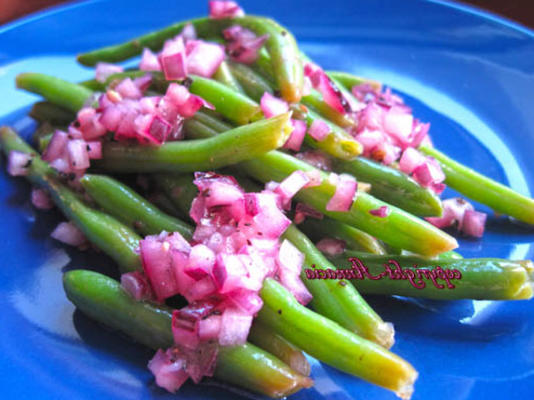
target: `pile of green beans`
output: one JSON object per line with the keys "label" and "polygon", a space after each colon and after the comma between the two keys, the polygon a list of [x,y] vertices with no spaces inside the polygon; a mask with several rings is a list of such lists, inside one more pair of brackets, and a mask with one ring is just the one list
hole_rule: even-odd
{"label": "pile of green beans", "polygon": [[[258,316],[258,321],[286,340],[301,348],[311,355],[339,369],[359,376],[371,382],[402,394],[406,388],[411,388],[416,378],[417,374],[411,365],[379,345],[360,337],[347,329],[323,316],[312,312],[295,301],[289,302],[292,296],[287,290],[268,277],[260,294],[265,303],[277,310],[283,310],[287,313],[297,313],[298,319],[281,320]],[[83,183],[95,195],[93,199],[98,205],[106,207],[112,215],[88,207],[69,189],[53,177],[53,171],[14,131],[3,127],[0,131],[0,146],[6,155],[14,149],[34,156],[27,177],[30,181],[46,188],[56,204],[87,236],[90,241],[116,260],[123,273],[141,269],[137,248],[140,237],[115,217],[125,221],[145,221],[145,223],[133,224],[135,229],[146,229],[146,221],[156,224],[166,224],[165,218],[154,218],[154,215],[161,217],[161,211],[154,208],[144,210],[140,205],[144,201],[118,182],[107,180],[100,180],[99,185],[89,185],[90,180],[96,180],[95,176],[89,176]],[[308,344],[302,347],[310,337],[303,333],[302,338],[295,334],[297,321],[304,325],[320,327],[314,330],[317,339],[325,343],[339,341],[346,357],[332,357],[327,355],[321,347]],[[136,315],[127,314],[119,318],[97,311],[92,312],[88,311],[89,315],[116,329],[125,329],[135,322]],[[99,298],[91,299],[85,298],[81,300],[70,294],[71,299],[85,311],[88,307],[83,305],[88,302],[94,305]],[[352,310],[361,315],[360,319],[370,312],[371,320],[378,319],[378,323],[383,324],[378,316],[367,305],[368,311]],[[395,372],[395,377],[385,377],[374,371],[390,370]],[[353,361],[364,355],[366,356],[365,368]],[[112,202],[108,201],[110,192],[115,198]],[[305,387],[305,385],[297,382],[294,387]],[[230,382],[239,382],[239,378],[234,377]],[[362,298],[354,300],[366,305]],[[265,390],[256,386],[255,391],[260,392]],[[137,333],[127,331],[136,339]],[[183,229],[187,229],[187,224],[181,223]],[[246,382],[248,371],[243,378]],[[345,296],[341,290],[338,295]],[[316,257],[323,257],[317,252]],[[130,246],[124,245],[125,240]]]}
{"label": "pile of green beans", "polygon": [[[191,241],[194,229],[188,216],[192,201],[197,194],[191,173],[227,168],[249,192],[261,190],[259,184],[283,180],[297,170],[321,175],[322,184],[300,190],[294,198],[324,214],[321,220],[309,218],[299,226],[291,224],[282,236],[305,255],[301,278],[313,297],[310,309],[302,306],[278,281],[267,277],[260,292],[264,305],[256,317],[246,345],[220,348],[214,377],[270,397],[281,398],[313,385],[304,352],[334,367],[392,391],[402,398],[409,398],[418,372],[407,362],[388,350],[394,344],[394,329],[371,308],[360,294],[396,295],[445,300],[463,299],[512,300],[528,299],[534,296],[534,268],[531,261],[511,261],[492,258],[464,259],[452,250],[458,246],[457,240],[419,217],[441,216],[443,210],[440,197],[394,167],[385,166],[360,156],[363,146],[347,132],[358,125],[353,116],[335,111],[315,89],[304,95],[303,64],[310,60],[300,52],[292,33],[269,18],[248,16],[218,19],[202,18],[181,22],[123,43],[80,54],[77,61],[90,67],[100,62],[120,62],[140,54],[144,47],[159,51],[166,40],[179,34],[188,22],[192,24],[200,38],[222,41],[222,30],[236,24],[268,38],[251,66],[224,60],[211,79],[192,75],[188,77],[188,89],[214,106],[215,110],[202,110],[184,121],[185,140],[154,147],[103,141],[103,159],[91,162],[97,173],[85,174],[74,191],[65,176],[49,166],[34,149],[9,128],[0,128],[0,147],[6,156],[14,150],[31,155],[26,177],[32,185],[46,189],[56,206],[82,231],[90,242],[114,260],[122,273],[142,270],[138,247],[143,236],[175,231]],[[172,347],[171,308],[133,299],[112,279],[94,272],[78,270],[65,273],[63,283],[68,298],[87,315],[153,349]],[[142,77],[148,72],[133,69],[109,76],[105,82],[91,80],[77,84],[40,73],[21,73],[16,80],[17,87],[42,96],[45,100],[35,104],[29,114],[42,125],[33,140],[41,153],[47,147],[54,129],[70,124],[81,107],[90,106],[96,92],[103,91],[120,79]],[[420,146],[420,151],[439,161],[450,187],[492,209],[534,225],[534,201],[456,162],[434,148]],[[280,149],[291,134],[290,118],[301,119],[308,126],[318,120],[330,126],[330,134],[320,142],[306,134],[305,146],[321,152],[330,160],[334,172],[352,175],[370,190],[360,190],[348,212],[330,212],[325,207],[336,190],[326,173]],[[346,73],[331,71],[327,74],[346,98],[358,103],[351,92],[352,86],[366,84],[380,89],[380,83]],[[265,92],[280,96],[290,104],[289,112],[265,120],[259,104]],[[143,174],[157,189],[150,200],[110,174]],[[325,236],[344,240],[347,250],[339,256],[324,254],[313,244]],[[170,83],[161,72],[152,72],[151,94],[164,93]],[[389,214],[381,219],[369,212],[387,205]],[[406,272],[411,268],[425,269],[427,276]],[[401,268],[396,276],[393,266]],[[330,274],[336,279],[322,279]]]}

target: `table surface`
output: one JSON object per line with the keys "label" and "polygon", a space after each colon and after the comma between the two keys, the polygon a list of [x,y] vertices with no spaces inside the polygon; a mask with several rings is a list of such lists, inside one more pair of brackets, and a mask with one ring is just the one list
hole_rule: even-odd
{"label": "table surface", "polygon": [[[531,0],[510,0],[506,1],[498,0],[466,0],[462,3],[470,4],[516,21],[530,28],[534,28],[534,2]],[[64,3],[69,2],[64,0],[0,0],[0,25],[25,15],[60,3]]]}

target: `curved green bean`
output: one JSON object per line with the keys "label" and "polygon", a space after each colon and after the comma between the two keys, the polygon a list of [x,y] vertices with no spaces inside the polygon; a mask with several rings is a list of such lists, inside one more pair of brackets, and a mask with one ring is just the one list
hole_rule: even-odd
{"label": "curved green bean", "polygon": [[[63,284],[68,298],[75,306],[92,318],[110,327],[126,334],[142,344],[153,349],[166,349],[174,344],[172,332],[172,310],[165,306],[136,301],[121,289],[119,282],[98,273],[82,270],[75,270],[64,273]],[[303,388],[310,387],[312,383],[310,379],[294,371],[277,358],[253,345],[248,343],[242,346],[220,347],[214,376],[219,379],[270,397],[281,398],[294,393]]]}
{"label": "curved green bean", "polygon": [[80,181],[81,185],[96,203],[106,212],[132,227],[144,235],[152,235],[161,233],[162,231],[173,232],[178,232],[187,239],[191,239],[193,231],[192,227],[176,218],[164,213],[124,184],[110,177],[99,175],[85,174]]}

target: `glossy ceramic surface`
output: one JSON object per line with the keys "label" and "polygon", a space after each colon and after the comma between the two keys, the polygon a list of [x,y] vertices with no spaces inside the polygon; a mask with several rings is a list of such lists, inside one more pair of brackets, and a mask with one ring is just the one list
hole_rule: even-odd
{"label": "glossy ceramic surface", "polygon": [[[436,2],[384,0],[370,1],[271,0],[267,2],[241,1],[246,11],[270,15],[289,27],[296,35],[304,51],[326,68],[348,71],[381,80],[404,95],[419,118],[432,124],[431,132],[437,146],[448,154],[527,195],[534,190],[534,162],[531,154],[534,142],[534,36],[531,31],[475,11]],[[61,217],[53,212],[36,212],[29,204],[29,186],[21,180],[12,179],[0,173],[0,239],[2,254],[0,265],[0,391],[2,398],[77,399],[122,399],[175,398],[155,387],[145,365],[151,353],[94,323],[75,311],[65,298],[61,286],[61,274],[65,269],[86,267],[108,272],[113,270],[106,257],[81,253],[63,247],[47,236]],[[485,301],[432,302],[376,298],[370,299],[384,319],[395,322],[398,340],[393,350],[411,362],[421,372],[413,399],[473,399],[531,398],[534,391],[534,305],[533,301],[509,303]],[[0,124],[11,124],[28,136],[35,125],[24,116],[35,97],[14,90],[14,75],[24,71],[46,72],[74,80],[88,79],[92,72],[75,64],[73,54],[129,38],[178,20],[207,13],[205,2],[119,0],[83,2],[60,8],[0,28]],[[490,218],[484,240],[461,240],[460,252],[464,255],[533,258],[534,231],[502,219]],[[293,399],[394,399],[394,395],[313,361],[314,388],[296,395]],[[242,395],[208,385],[186,385],[176,398],[190,399],[234,399]]]}

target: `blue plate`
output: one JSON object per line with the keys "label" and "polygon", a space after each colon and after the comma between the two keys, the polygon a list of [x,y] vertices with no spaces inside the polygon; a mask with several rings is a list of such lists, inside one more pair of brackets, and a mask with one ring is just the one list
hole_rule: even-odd
{"label": "blue plate", "polygon": [[[513,23],[465,7],[439,2],[382,0],[378,1],[309,0],[242,1],[244,8],[252,13],[270,15],[289,27],[296,35],[304,51],[326,68],[344,70],[381,80],[403,94],[419,118],[432,123],[431,132],[438,149],[529,196],[534,188],[533,138],[534,33]],[[2,260],[0,271],[0,377],[2,398],[10,399],[121,399],[176,398],[155,387],[145,365],[152,353],[102,328],[76,311],[63,295],[60,276],[65,269],[83,267],[112,271],[107,258],[66,249],[49,238],[49,233],[61,217],[55,213],[36,212],[29,204],[29,186],[20,179],[10,179],[4,173],[0,174],[0,193]],[[471,301],[443,302],[408,301],[403,299],[372,298],[373,305],[385,319],[395,323],[398,341],[393,350],[411,362],[421,372],[413,399],[473,399],[531,398],[534,391],[534,314],[532,301],[516,302]],[[137,0],[101,1],[95,0],[53,9],[0,28],[0,124],[11,124],[28,136],[35,125],[25,115],[35,97],[14,90],[14,76],[21,71],[40,71],[79,81],[92,76],[90,71],[76,65],[73,56],[80,51],[119,42],[175,21],[207,13],[205,1]],[[465,256],[493,256],[509,258],[532,258],[533,230],[490,216],[486,234],[482,240],[461,240],[460,252]],[[393,394],[313,361],[314,388],[295,395],[293,399],[394,399]],[[186,385],[176,397],[187,399],[216,399],[239,398],[238,394],[208,385]]]}

